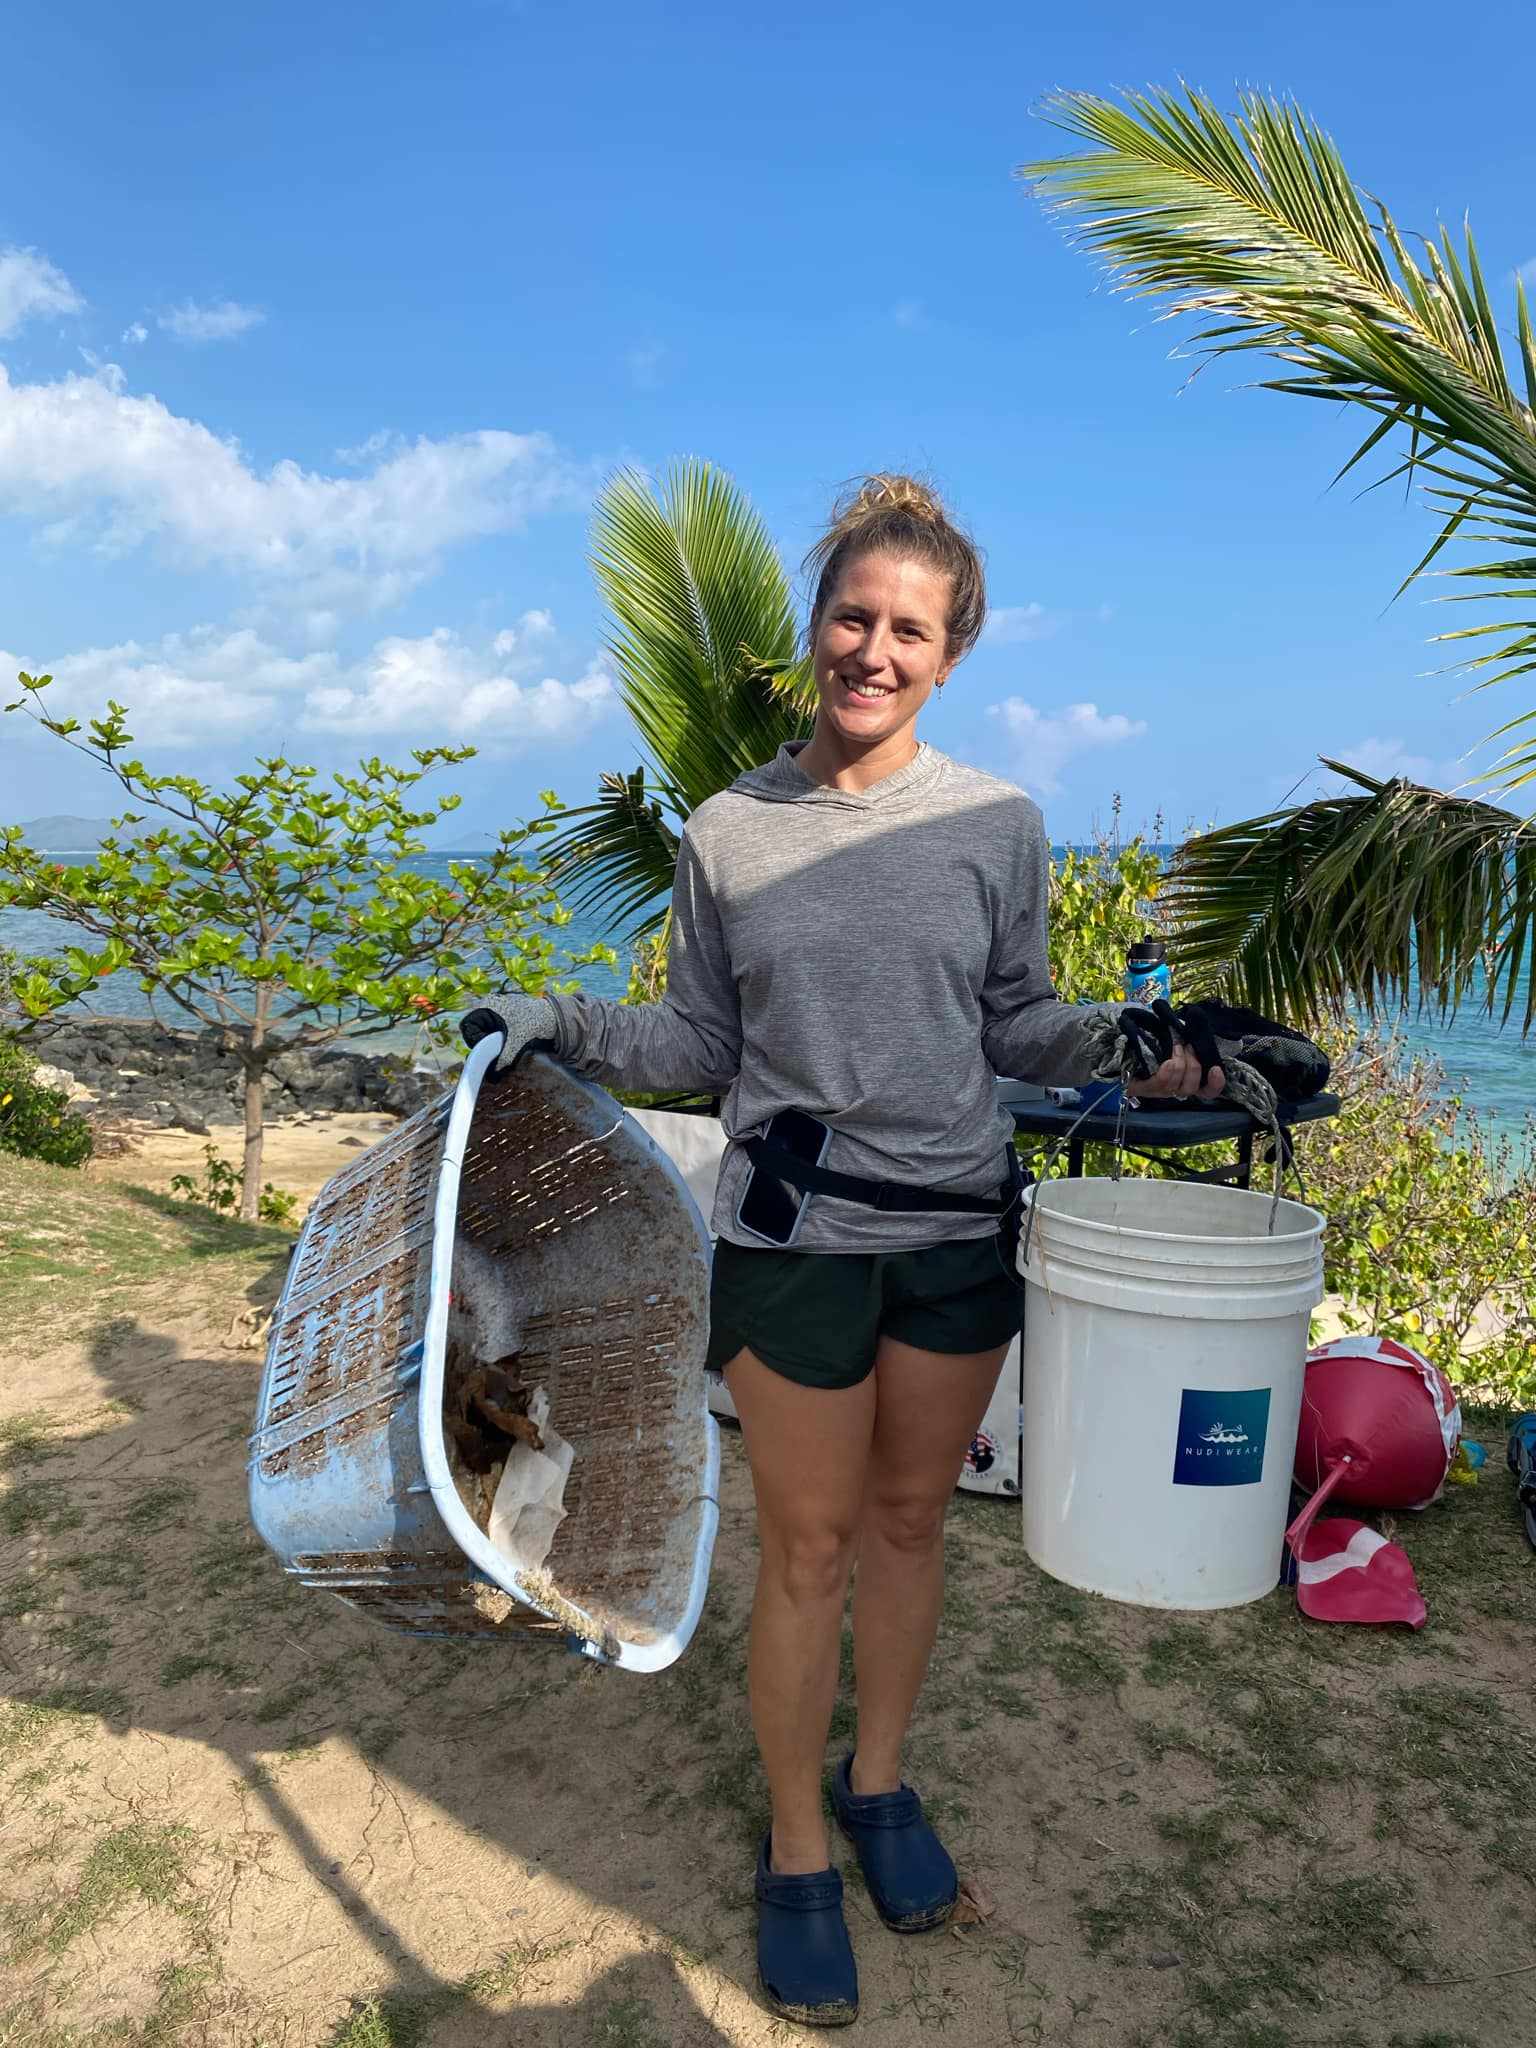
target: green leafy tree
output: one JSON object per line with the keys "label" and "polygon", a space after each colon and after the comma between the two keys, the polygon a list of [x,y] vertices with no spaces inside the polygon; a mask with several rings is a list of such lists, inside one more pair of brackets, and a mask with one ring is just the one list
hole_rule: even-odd
{"label": "green leafy tree", "polygon": [[706,462],[686,460],[669,470],[657,495],[636,475],[621,472],[600,493],[594,514],[592,566],[614,626],[607,646],[645,759],[642,767],[602,775],[597,803],[565,811],[551,850],[556,878],[577,908],[602,908],[616,924],[634,919],[637,936],[655,935],[665,924],[681,828],[693,809],[794,738],[809,735],[814,710],[808,672],[798,657],[791,589],[766,528],[732,480]]}
{"label": "green leafy tree", "polygon": [[1523,1145],[1491,1135],[1481,1120],[1445,1089],[1445,1075],[1435,1062],[1408,1053],[1401,1043],[1373,1032],[1355,1039],[1329,1032],[1327,1042],[1345,1107],[1339,1120],[1306,1129],[1298,1151],[1306,1196],[1329,1217],[1324,1242],[1326,1285],[1343,1300],[1337,1316],[1344,1329],[1394,1337],[1419,1349],[1480,1399],[1521,1407],[1536,1397],[1536,1130],[1528,1118]]}
{"label": "green leafy tree", "polygon": [[[1417,256],[1384,205],[1368,207],[1331,140],[1296,106],[1249,94],[1229,119],[1205,95],[1128,94],[1123,104],[1081,93],[1057,97],[1049,115],[1087,150],[1025,167],[1079,240],[1105,261],[1118,287],[1199,323],[1194,344],[1208,355],[1268,356],[1280,365],[1265,387],[1357,409],[1371,425],[1340,475],[1381,447],[1395,476],[1422,484],[1438,530],[1403,589],[1455,544],[1474,543],[1480,558],[1448,568],[1455,597],[1499,612],[1441,634],[1482,688],[1536,674],[1536,345],[1523,285],[1515,284],[1518,390],[1471,235],[1425,240]],[[1525,976],[1536,915],[1536,829],[1531,818],[1476,796],[1448,794],[1328,762],[1350,785],[1348,794],[1252,819],[1190,840],[1179,861],[1172,893],[1187,967],[1280,1015],[1419,991],[1432,1006],[1450,1012],[1477,986],[1507,1016],[1523,1001],[1523,1029],[1536,1022],[1536,980]],[[1536,780],[1536,708],[1517,710],[1489,738],[1507,743],[1489,782],[1509,792]]]}
{"label": "green leafy tree", "polygon": [[82,1166],[92,1154],[93,1135],[89,1121],[71,1109],[66,1093],[37,1079],[38,1062],[27,1048],[8,1036],[0,1036],[0,1150],[69,1167]]}
{"label": "green leafy tree", "polygon": [[547,792],[543,817],[506,830],[488,856],[452,862],[444,880],[408,866],[426,847],[420,834],[458,806],[453,794],[426,805],[414,792],[431,771],[472,758],[472,747],[414,750],[409,768],[371,759],[325,783],[314,768],[270,756],[222,792],[189,775],[155,774],[133,754],[124,708],[114,703],[83,732],[78,720],[50,715],[43,696],[52,678],[21,675],[22,696],[6,710],[24,713],[113,776],[131,804],[90,862],[62,865],[25,844],[20,827],[0,827],[0,903],[45,912],[79,933],[81,943],[23,962],[11,994],[21,1017],[36,1022],[98,988],[111,974],[132,973],[156,1017],[208,1028],[241,1063],[244,1113],[241,1217],[255,1221],[262,1191],[263,1077],[277,1055],[418,1024],[433,1038],[447,1039],[450,1013],[501,988],[541,992],[557,971],[615,957],[608,947],[557,953],[554,936],[570,921],[539,859],[558,804]]}
{"label": "green leafy tree", "polygon": [[1048,951],[1053,983],[1064,1000],[1081,1003],[1122,1000],[1127,951],[1156,921],[1155,904],[1163,885],[1163,864],[1157,853],[1140,836],[1123,845],[1106,837],[1091,849],[1068,848],[1051,864],[1048,935]]}

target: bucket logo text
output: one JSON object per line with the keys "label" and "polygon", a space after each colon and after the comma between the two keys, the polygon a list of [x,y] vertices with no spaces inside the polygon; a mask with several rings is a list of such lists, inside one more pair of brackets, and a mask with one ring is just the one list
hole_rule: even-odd
{"label": "bucket logo text", "polygon": [[1173,1482],[1180,1485],[1241,1485],[1258,1483],[1263,1475],[1265,1441],[1270,1401],[1270,1388],[1240,1391],[1182,1390]]}

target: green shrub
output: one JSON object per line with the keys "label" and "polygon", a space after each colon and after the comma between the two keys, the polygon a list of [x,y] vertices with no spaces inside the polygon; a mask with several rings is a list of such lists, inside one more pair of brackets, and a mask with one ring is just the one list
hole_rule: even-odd
{"label": "green shrub", "polygon": [[93,1139],[89,1122],[71,1109],[66,1093],[37,1082],[37,1058],[16,1039],[0,1036],[0,1149],[66,1167],[79,1167],[92,1155]]}
{"label": "green shrub", "polygon": [[[235,1215],[241,1207],[244,1178],[240,1170],[209,1144],[204,1148],[205,1168],[201,1181],[189,1174],[174,1175],[170,1184],[172,1192],[182,1199],[227,1215]],[[263,1184],[257,1200],[257,1222],[288,1226],[296,1219],[299,1205],[299,1197],[268,1182]]]}
{"label": "green shrub", "polygon": [[1162,863],[1156,852],[1138,836],[1125,845],[1105,836],[1090,850],[1068,849],[1051,866],[1048,924],[1048,950],[1052,979],[1061,998],[1074,1004],[1123,1000],[1126,957],[1130,946],[1157,926],[1155,903],[1162,876]]}
{"label": "green shrub", "polygon": [[667,953],[671,929],[670,910],[661,928],[657,933],[633,943],[631,954],[629,980],[622,1002],[635,1005],[659,1001],[665,993],[666,985]]}
{"label": "green shrub", "polygon": [[1418,1350],[1482,1401],[1526,1405],[1536,1398],[1536,1127],[1528,1124],[1525,1149],[1489,1134],[1481,1119],[1457,1098],[1444,1095],[1444,1073],[1432,1059],[1409,1055],[1398,1040],[1372,1031],[1354,1040],[1324,1032],[1344,1112],[1298,1138],[1298,1153],[1305,1194],[1329,1219],[1324,1241],[1326,1285],[1344,1298],[1343,1327],[1398,1339]]}

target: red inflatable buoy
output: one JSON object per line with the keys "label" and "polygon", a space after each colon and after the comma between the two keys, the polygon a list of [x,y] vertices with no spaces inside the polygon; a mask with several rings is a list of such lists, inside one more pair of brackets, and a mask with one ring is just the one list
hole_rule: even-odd
{"label": "red inflatable buoy", "polygon": [[1323,1488],[1335,1504],[1402,1509],[1427,1507],[1442,1490],[1460,1438],[1461,1419],[1454,1389],[1440,1370],[1414,1350],[1388,1338],[1355,1335],[1317,1347],[1308,1354],[1295,1468],[1296,1483],[1309,1492]]}

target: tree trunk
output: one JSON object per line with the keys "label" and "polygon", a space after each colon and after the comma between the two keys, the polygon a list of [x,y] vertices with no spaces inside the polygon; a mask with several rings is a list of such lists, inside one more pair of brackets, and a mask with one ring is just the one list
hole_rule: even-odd
{"label": "tree trunk", "polygon": [[263,983],[258,988],[248,1037],[242,1051],[242,1067],[244,1079],[244,1147],[240,1219],[251,1224],[258,1220],[264,1135],[263,1118],[263,1075],[271,1053],[267,1046],[267,1031],[272,999],[271,987]]}
{"label": "tree trunk", "polygon": [[258,1211],[264,1138],[262,1077],[264,1063],[247,1061],[244,1067],[244,1134],[243,1175],[240,1214],[241,1221],[253,1223],[258,1220]]}

